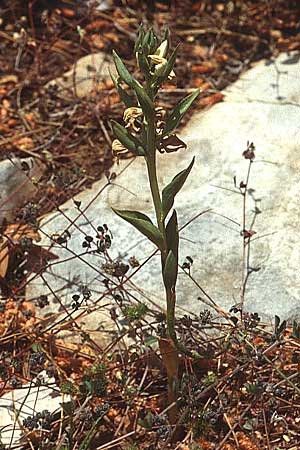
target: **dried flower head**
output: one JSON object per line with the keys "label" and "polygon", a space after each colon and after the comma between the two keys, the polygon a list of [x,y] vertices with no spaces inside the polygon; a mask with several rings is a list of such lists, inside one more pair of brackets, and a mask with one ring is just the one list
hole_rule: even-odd
{"label": "dried flower head", "polygon": [[119,161],[120,155],[128,154],[129,152],[127,148],[117,139],[115,139],[112,143],[112,151],[114,156],[117,160],[118,163]]}
{"label": "dried flower head", "polygon": [[156,126],[156,131],[158,135],[162,134],[165,126],[165,124],[166,110],[162,107],[157,107],[155,108]]}
{"label": "dried flower head", "polygon": [[141,120],[143,117],[143,112],[141,108],[139,107],[130,107],[125,110],[123,115],[123,119],[126,125],[124,126],[127,128],[131,128],[134,132],[139,132],[141,128]]}
{"label": "dried flower head", "polygon": [[158,149],[159,153],[165,153],[163,152],[170,153],[175,152],[182,149],[186,149],[187,146],[177,135],[174,134],[163,137],[159,144]]}

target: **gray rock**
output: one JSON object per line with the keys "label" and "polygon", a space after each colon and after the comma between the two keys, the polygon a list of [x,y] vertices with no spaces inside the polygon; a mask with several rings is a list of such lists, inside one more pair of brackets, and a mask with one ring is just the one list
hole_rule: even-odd
{"label": "gray rock", "polygon": [[19,159],[15,158],[11,160],[4,160],[0,162],[0,223],[2,223],[5,218],[9,223],[13,220],[17,209],[27,202],[35,194],[37,187],[35,181],[39,181],[44,171],[44,166],[37,160],[33,158],[29,158]]}
{"label": "gray rock", "polygon": [[111,8],[112,6],[112,1],[106,0],[89,0],[88,3],[89,6],[95,5],[95,9],[99,11],[106,11],[106,10]]}
{"label": "gray rock", "polygon": [[65,97],[71,96],[75,95],[80,98],[87,96],[93,89],[97,89],[98,84],[110,78],[109,70],[113,73],[115,73],[114,65],[110,56],[102,52],[97,53],[91,54],[81,58],[73,65],[71,69],[62,76],[51,81],[47,85],[47,87],[56,87],[57,93]]}
{"label": "gray rock", "polygon": [[[241,236],[243,215],[242,196],[234,190],[234,176],[237,184],[246,180],[249,162],[241,156],[249,140],[256,145],[256,157],[251,169],[246,211],[246,228],[256,232],[251,245],[250,266],[253,270],[249,277],[245,297],[245,309],[271,319],[277,314],[282,318],[300,317],[300,282],[299,276],[300,254],[298,242],[300,191],[300,161],[298,156],[300,144],[299,118],[300,114],[300,63],[285,65],[286,55],[282,55],[269,65],[262,61],[245,74],[225,92],[226,99],[209,110],[194,115],[180,137],[188,144],[188,149],[177,153],[158,155],[159,183],[164,186],[196,156],[195,166],[183,189],[178,195],[175,203],[181,227],[187,225],[181,233],[180,262],[188,255],[195,260],[190,274],[224,311],[240,302],[243,240]],[[88,330],[101,327],[95,310],[105,311],[104,304],[111,304],[110,296],[102,297],[103,283],[102,257],[95,254],[73,259],[74,254],[81,254],[85,234],[96,235],[93,228],[106,223],[113,234],[112,247],[109,251],[112,258],[122,257],[126,262],[133,254],[142,264],[155,249],[138,232],[113,214],[110,206],[139,210],[153,217],[153,213],[143,158],[138,158],[131,162],[123,161],[113,168],[118,174],[114,184],[101,191],[107,180],[102,179],[89,190],[78,196],[85,213],[81,215],[71,200],[64,205],[64,215],[56,213],[49,215],[42,223],[43,232],[48,236],[69,229],[71,237],[65,249],[55,244],[52,250],[61,259],[44,274],[48,284],[57,294],[59,301],[71,310],[72,294],[77,293],[82,285],[87,285],[92,292],[91,313],[84,316]],[[159,258],[156,254],[126,284],[128,295],[143,301],[148,299],[164,309],[165,305]],[[197,298],[204,295],[187,275],[180,269],[177,293],[177,312],[190,311],[197,313],[206,306]],[[27,294],[33,298],[50,290],[37,277],[31,283]],[[103,329],[109,331],[110,315],[103,322]],[[195,219],[198,213],[210,210]],[[50,244],[50,239],[45,239],[44,244]]]}
{"label": "gray rock", "polygon": [[0,442],[9,448],[21,441],[23,433],[23,422],[28,416],[32,416],[45,410],[54,413],[60,410],[62,402],[66,402],[70,401],[70,396],[61,394],[57,387],[51,388],[46,385],[54,385],[56,379],[47,377],[44,371],[37,378],[44,380],[44,384],[35,386],[36,378],[31,384],[25,385],[3,395],[0,399],[0,425],[1,435]]}

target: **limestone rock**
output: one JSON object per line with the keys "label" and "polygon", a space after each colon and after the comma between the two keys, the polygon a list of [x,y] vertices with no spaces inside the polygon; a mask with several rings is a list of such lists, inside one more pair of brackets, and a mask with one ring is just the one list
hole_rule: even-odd
{"label": "limestone rock", "polygon": [[37,189],[35,181],[39,181],[44,171],[44,166],[37,160],[33,158],[29,158],[19,159],[15,158],[11,160],[4,160],[0,162],[0,224],[5,219],[9,222],[13,220],[17,208],[21,207],[24,204],[34,195]]}
{"label": "limestone rock", "polygon": [[113,3],[112,0],[89,0],[88,3],[89,6],[94,5],[95,5],[96,10],[101,11],[105,11],[111,8]]}
{"label": "limestone rock", "polygon": [[46,410],[53,414],[61,409],[61,402],[66,402],[70,400],[70,396],[61,394],[57,387],[51,388],[46,385],[53,386],[55,382],[55,378],[48,378],[44,371],[37,377],[45,382],[40,386],[36,384],[37,379],[33,380],[32,384],[25,385],[3,395],[0,399],[0,423],[1,437],[0,442],[8,448],[18,443],[24,433],[22,425],[24,420],[29,416],[33,416]]}
{"label": "limestone rock", "polygon": [[[241,235],[243,215],[242,197],[234,185],[246,180],[249,163],[242,155],[248,141],[253,141],[256,147],[256,157],[251,168],[246,211],[246,229],[257,232],[251,243],[250,261],[251,273],[248,280],[245,298],[245,310],[256,312],[271,320],[276,313],[282,318],[300,317],[300,254],[298,242],[300,191],[300,161],[299,157],[300,139],[299,125],[300,109],[299,95],[300,89],[299,64],[285,64],[288,55],[281,55],[274,63],[260,62],[225,91],[225,101],[214,106],[208,111],[195,114],[180,137],[188,144],[188,149],[177,153],[158,155],[159,183],[163,187],[196,156],[194,168],[183,189],[176,198],[175,206],[178,213],[180,227],[187,225],[181,232],[180,263],[189,255],[194,261],[191,271],[192,276],[220,307],[226,310],[240,301],[243,243]],[[113,169],[119,174],[113,184],[102,190],[107,180],[102,179],[89,190],[77,196],[85,215],[79,213],[72,200],[63,206],[64,214],[52,213],[41,225],[46,235],[61,233],[68,228],[71,238],[66,245],[55,244],[52,251],[60,256],[60,263],[50,267],[45,276],[49,284],[67,308],[71,308],[73,295],[86,285],[91,291],[92,313],[85,317],[87,329],[100,329],[95,309],[103,310],[103,304],[111,304],[111,297],[104,295],[102,257],[96,253],[73,258],[75,254],[82,254],[82,243],[86,235],[96,236],[95,228],[105,222],[113,234],[112,247],[109,251],[112,259],[122,255],[125,262],[133,255],[142,263],[151,255],[154,249],[135,229],[113,214],[111,207],[139,210],[153,217],[153,213],[143,158],[137,158],[132,162],[124,161]],[[129,299],[150,300],[160,307],[165,306],[159,256],[155,255],[126,283]],[[183,271],[179,270],[177,297],[177,312],[190,311],[196,314],[205,306],[199,298],[204,295]],[[49,290],[40,279],[33,279],[28,292],[31,299]],[[108,332],[111,321],[108,315],[103,327]],[[210,209],[194,220],[197,214]],[[137,269],[130,269],[127,276]],[[50,240],[45,240],[44,244],[50,244]]]}
{"label": "limestone rock", "polygon": [[73,96],[75,95],[80,98],[87,96],[94,89],[96,89],[99,83],[110,78],[109,70],[113,73],[115,73],[115,68],[111,57],[102,52],[91,54],[80,58],[73,66],[73,67],[62,76],[51,81],[47,85],[47,87],[56,87],[57,93],[66,97]]}

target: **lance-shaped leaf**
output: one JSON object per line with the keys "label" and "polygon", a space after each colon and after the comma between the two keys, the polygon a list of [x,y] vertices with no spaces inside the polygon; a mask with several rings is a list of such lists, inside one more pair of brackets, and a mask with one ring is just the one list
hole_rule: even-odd
{"label": "lance-shaped leaf", "polygon": [[170,183],[163,189],[162,194],[162,201],[163,217],[165,218],[174,204],[174,199],[176,195],[180,190],[185,182],[194,164],[195,158],[193,158],[189,166],[185,169],[176,175]]}
{"label": "lance-shaped leaf", "polygon": [[146,77],[149,77],[150,73],[150,66],[148,60],[144,54],[145,53],[139,52],[137,52],[137,59],[140,70],[144,73]]}
{"label": "lance-shaped leaf", "polygon": [[135,91],[137,97],[144,114],[145,118],[149,120],[154,120],[155,113],[155,109],[154,105],[152,101],[142,86],[136,81],[134,81],[133,86],[132,86]]}
{"label": "lance-shaped leaf", "polygon": [[120,77],[128,86],[132,87],[133,83],[134,83],[134,79],[126,67],[121,59],[115,51],[113,49],[113,57],[116,68],[118,73]]}
{"label": "lance-shaped leaf", "polygon": [[176,210],[174,210],[172,214],[166,227],[166,234],[167,246],[168,250],[172,250],[176,260],[178,260],[178,256],[179,236],[178,226],[177,215]]}
{"label": "lance-shaped leaf", "polygon": [[134,102],[130,96],[125,89],[123,89],[114,75],[110,72],[110,75],[113,82],[116,88],[121,99],[127,108],[134,106]]}
{"label": "lance-shaped leaf", "polygon": [[168,27],[165,29],[164,36],[164,40],[167,40],[169,43],[170,37],[170,29]]}
{"label": "lance-shaped leaf", "polygon": [[166,261],[164,265],[163,274],[163,279],[165,286],[167,289],[171,289],[176,284],[177,274],[177,263],[176,259],[172,250],[171,249],[168,253]]}
{"label": "lance-shaped leaf", "polygon": [[296,339],[300,340],[300,324],[295,321],[294,319],[293,324],[293,328],[292,337]]}
{"label": "lance-shaped leaf", "polygon": [[141,142],[134,136],[131,135],[128,130],[118,123],[112,120],[111,123],[113,131],[115,136],[127,149],[131,151],[137,156],[145,156],[145,151],[143,147]]}
{"label": "lance-shaped leaf", "polygon": [[112,208],[114,212],[126,221],[133,225],[134,227],[144,235],[151,241],[163,252],[164,243],[163,236],[159,230],[146,215],[138,211],[120,210]]}
{"label": "lance-shaped leaf", "polygon": [[165,263],[163,270],[163,275],[165,286],[169,288],[176,285],[177,276],[178,272],[178,256],[179,236],[177,219],[177,215],[175,210],[174,210],[166,228],[166,236],[167,240],[168,256]]}
{"label": "lance-shaped leaf", "polygon": [[167,134],[174,130],[177,127],[184,115],[190,108],[195,100],[198,96],[200,92],[200,89],[197,89],[197,90],[180,101],[169,115],[167,118],[166,123],[164,130],[164,134]]}
{"label": "lance-shaped leaf", "polygon": [[158,45],[158,41],[157,37],[151,28],[150,33],[150,37],[149,41],[150,47],[149,51],[150,53],[154,52]]}
{"label": "lance-shaped leaf", "polygon": [[138,51],[141,45],[145,35],[145,31],[144,30],[143,25],[142,23],[139,27],[137,35],[139,35],[138,36],[135,43],[134,50],[135,54]]}
{"label": "lance-shaped leaf", "polygon": [[144,36],[141,45],[142,49],[145,54],[148,54],[150,50],[150,44],[151,34],[152,30],[151,29],[147,31]]}

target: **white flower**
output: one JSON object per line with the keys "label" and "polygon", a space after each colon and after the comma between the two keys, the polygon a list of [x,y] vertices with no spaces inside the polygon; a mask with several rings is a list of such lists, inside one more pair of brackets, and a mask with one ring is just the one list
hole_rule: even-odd
{"label": "white flower", "polygon": [[[159,76],[162,74],[168,61],[165,57],[167,52],[168,47],[168,43],[166,39],[165,41],[162,42],[153,55],[148,55],[148,57],[155,66],[154,73],[154,75]],[[172,70],[168,76],[169,81],[170,80],[172,79],[176,76],[173,70]]]}
{"label": "white flower", "polygon": [[165,58],[165,57],[167,53],[168,45],[168,41],[166,40],[164,40],[160,45],[155,52],[155,55],[157,55],[161,57],[161,58]]}

